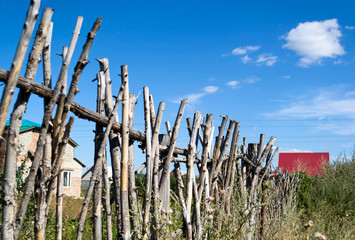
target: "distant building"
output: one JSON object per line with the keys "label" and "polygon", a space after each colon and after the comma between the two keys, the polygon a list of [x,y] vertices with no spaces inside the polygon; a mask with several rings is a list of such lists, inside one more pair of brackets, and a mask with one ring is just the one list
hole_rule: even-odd
{"label": "distant building", "polygon": [[304,171],[308,174],[306,175],[312,176],[316,174],[321,174],[322,168],[322,167],[325,163],[329,163],[329,153],[325,152],[322,152],[318,153],[279,153],[279,160],[278,167],[283,169],[283,171],[287,170],[289,172],[295,172]]}
{"label": "distant building", "polygon": [[[81,178],[82,185],[81,186],[82,190],[87,190],[89,187],[90,181],[94,168],[94,166],[93,166],[85,172]],[[109,179],[112,181],[112,168],[111,166],[107,166],[107,170]]]}
{"label": "distant building", "polygon": [[[82,170],[85,165],[78,160],[78,159],[74,157],[74,151],[78,144],[70,138],[65,150],[63,166],[63,193],[67,196],[80,197],[81,191],[81,180]],[[40,132],[41,124],[36,123],[28,120],[23,119],[20,129],[19,140],[18,139],[19,147],[18,145],[19,154],[17,160],[17,166],[19,167],[29,152],[34,153],[36,149],[39,136]],[[3,168],[5,160],[6,148],[6,143],[8,132],[8,127],[9,123],[7,121],[3,136],[4,140],[0,141],[0,167]],[[31,162],[29,158],[27,158],[26,165],[28,170],[30,168]],[[23,176],[27,178],[28,173]]]}

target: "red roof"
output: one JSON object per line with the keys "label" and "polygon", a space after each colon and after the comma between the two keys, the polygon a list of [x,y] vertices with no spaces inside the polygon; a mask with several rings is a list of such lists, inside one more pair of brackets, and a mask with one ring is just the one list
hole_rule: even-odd
{"label": "red roof", "polygon": [[322,170],[322,165],[329,162],[329,153],[324,152],[322,153],[279,153],[279,162],[278,167],[283,169],[284,170],[288,169],[287,170],[291,173],[291,172],[306,171],[307,175],[308,175],[312,176],[316,174],[320,174]]}

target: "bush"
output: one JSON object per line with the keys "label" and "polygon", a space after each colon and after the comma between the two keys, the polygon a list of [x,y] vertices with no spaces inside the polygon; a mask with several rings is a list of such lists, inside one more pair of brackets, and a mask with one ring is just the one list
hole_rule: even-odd
{"label": "bush", "polygon": [[305,223],[309,219],[313,220],[315,224],[315,230],[324,234],[330,239],[355,239],[355,232],[354,228],[355,224],[355,154],[350,158],[348,158],[344,155],[339,156],[333,163],[324,166],[323,174],[320,176],[314,176],[313,178],[305,177],[302,183],[298,194],[300,210],[304,212],[302,215],[302,219]]}

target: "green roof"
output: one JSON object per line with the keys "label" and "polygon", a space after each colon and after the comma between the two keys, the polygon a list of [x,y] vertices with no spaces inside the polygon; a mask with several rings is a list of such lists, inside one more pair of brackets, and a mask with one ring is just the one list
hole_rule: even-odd
{"label": "green roof", "polygon": [[[21,124],[20,131],[35,127],[39,127],[40,128],[41,126],[42,125],[35,122],[24,119],[23,119]],[[6,126],[9,126],[10,125],[10,121],[9,120],[6,122]]]}

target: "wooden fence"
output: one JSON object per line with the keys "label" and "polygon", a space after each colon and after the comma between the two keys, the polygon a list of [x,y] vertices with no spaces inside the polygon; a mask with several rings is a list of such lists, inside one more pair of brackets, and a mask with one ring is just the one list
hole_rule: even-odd
{"label": "wooden fence", "polygon": [[[266,143],[262,133],[259,143],[246,144],[246,138],[240,143],[239,123],[221,115],[221,123],[215,132],[213,114],[202,115],[199,111],[195,112],[193,119],[187,118],[190,139],[186,149],[176,146],[180,126],[188,99],[182,99],[172,130],[169,122],[165,122],[166,134],[161,133],[162,118],[166,102],[160,102],[156,112],[152,96],[147,86],[143,88],[145,129],[144,133],[133,129],[134,108],[137,102],[135,96],[129,93],[129,80],[128,69],[126,65],[121,66],[121,77],[122,83],[118,93],[112,94],[109,62],[106,58],[98,59],[100,70],[97,76],[97,107],[95,112],[75,103],[74,98],[78,91],[77,85],[81,75],[89,60],[89,52],[101,24],[101,19],[97,19],[88,35],[80,56],[74,70],[68,92],[66,83],[68,70],[83,20],[82,16],[78,18],[69,47],[63,49],[63,61],[57,81],[52,83],[51,74],[50,49],[53,24],[51,20],[53,9],[44,9],[23,77],[19,75],[38,13],[40,0],[32,0],[12,66],[9,72],[0,68],[0,81],[7,83],[0,104],[0,134],[2,135],[16,86],[20,89],[11,115],[6,150],[3,183],[2,218],[1,239],[18,239],[21,231],[31,197],[35,195],[34,230],[36,239],[45,239],[50,204],[53,196],[56,200],[56,239],[62,239],[63,225],[63,201],[61,169],[66,146],[74,120],[73,116],[68,119],[69,111],[79,117],[96,123],[95,136],[95,162],[89,187],[83,202],[77,230],[77,239],[82,239],[90,201],[93,199],[93,239],[113,239],[113,229],[116,228],[120,239],[161,239],[159,228],[168,220],[166,213],[170,212],[171,205],[178,206],[182,214],[183,228],[173,234],[183,236],[187,239],[199,239],[206,238],[208,234],[204,230],[206,217],[210,216],[216,206],[227,215],[231,215],[237,206],[236,201],[242,205],[243,214],[247,219],[239,231],[244,231],[248,239],[265,238],[271,221],[283,218],[287,204],[295,204],[295,192],[300,178],[296,175],[289,176],[279,172],[273,173],[269,170],[273,159],[278,150],[273,147],[276,138],[272,137]],[[18,193],[16,184],[16,163],[18,139],[21,121],[31,94],[35,94],[43,98],[45,110],[36,150],[31,159],[32,163],[23,193]],[[146,158],[146,162],[135,171],[133,142],[139,141]],[[135,181],[136,176],[145,169],[144,197],[139,197]],[[43,84],[34,82],[36,72],[42,56],[43,67]],[[107,159],[110,159],[113,172],[113,195],[111,195],[107,166]],[[171,165],[177,182],[177,194],[170,189]],[[181,164],[185,164],[187,171],[185,183],[181,171]],[[267,182],[276,193],[267,194]],[[122,117],[119,122],[117,111],[121,103]],[[109,141],[109,158],[105,147]],[[101,236],[106,225],[106,236]],[[217,221],[217,229],[223,228]]]}

